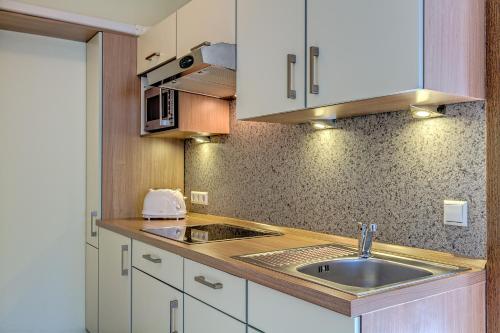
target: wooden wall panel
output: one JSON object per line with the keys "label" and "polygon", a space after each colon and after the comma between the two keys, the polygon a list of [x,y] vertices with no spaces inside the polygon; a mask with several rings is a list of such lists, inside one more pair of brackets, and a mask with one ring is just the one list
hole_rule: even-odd
{"label": "wooden wall panel", "polygon": [[137,42],[136,37],[122,35],[105,32],[103,36],[103,173],[102,180],[103,192],[102,215],[103,219],[133,217],[140,216],[144,196],[150,188],[184,188],[184,141],[159,138],[140,138],[140,86],[139,79],[136,75],[136,52]]}
{"label": "wooden wall panel", "polygon": [[425,44],[424,51],[424,88],[456,95],[467,96],[484,99],[485,97],[485,0],[425,0],[424,13],[425,20],[424,25],[425,32],[424,39]]}
{"label": "wooden wall panel", "polygon": [[485,312],[485,283],[480,283],[467,287],[458,289],[448,292],[416,301],[370,313],[362,316],[362,333],[369,333],[483,333],[486,331]]}
{"label": "wooden wall panel", "polygon": [[487,143],[487,231],[488,235],[487,272],[487,319],[489,333],[500,333],[500,235],[498,231],[500,220],[500,0],[487,0],[486,12],[487,40],[486,64],[487,70],[487,107],[486,111]]}

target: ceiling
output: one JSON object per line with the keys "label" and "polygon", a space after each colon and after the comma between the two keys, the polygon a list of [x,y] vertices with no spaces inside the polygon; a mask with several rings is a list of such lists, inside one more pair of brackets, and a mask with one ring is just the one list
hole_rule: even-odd
{"label": "ceiling", "polygon": [[172,13],[178,8],[191,0],[95,0],[20,0],[19,2],[83,15],[106,19],[117,22],[148,26],[153,25]]}

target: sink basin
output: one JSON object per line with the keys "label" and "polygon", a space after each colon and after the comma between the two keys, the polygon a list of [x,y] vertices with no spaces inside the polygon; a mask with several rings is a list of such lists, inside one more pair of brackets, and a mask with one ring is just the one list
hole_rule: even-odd
{"label": "sink basin", "polygon": [[385,260],[373,258],[368,259],[352,258],[339,259],[310,264],[297,268],[299,272],[313,277],[349,286],[364,288],[375,288],[390,284],[399,283],[431,276],[433,273],[427,270],[400,264]]}
{"label": "sink basin", "polygon": [[336,244],[321,245],[250,254],[234,257],[240,260],[329,287],[358,296],[364,296],[375,293],[452,275],[470,269],[442,263],[434,262],[429,260],[384,252],[374,252],[371,258],[365,259],[357,257],[357,248]]}

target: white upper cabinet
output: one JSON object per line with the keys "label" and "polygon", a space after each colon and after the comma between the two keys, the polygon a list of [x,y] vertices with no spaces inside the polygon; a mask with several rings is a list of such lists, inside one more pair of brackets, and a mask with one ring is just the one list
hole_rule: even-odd
{"label": "white upper cabinet", "polygon": [[101,149],[102,141],[102,33],[98,33],[87,43],[86,50],[87,59],[86,68],[86,242],[94,247],[98,248],[98,228],[96,225],[96,220],[101,218],[101,157],[102,153]]}
{"label": "white upper cabinet", "polygon": [[237,11],[237,119],[290,123],[300,123],[315,119],[342,118],[374,113],[403,110],[412,105],[436,105],[478,100],[485,98],[484,1],[470,0],[382,0],[375,1],[355,0],[238,0]]}
{"label": "white upper cabinet", "polygon": [[238,119],[245,119],[304,108],[305,102],[305,0],[238,0],[237,11],[237,113]]}
{"label": "white upper cabinet", "polygon": [[165,19],[151,28],[144,34],[138,37],[137,50],[137,73],[140,74],[176,58],[176,13],[174,13]]}
{"label": "white upper cabinet", "polygon": [[236,43],[235,33],[236,25],[236,0],[192,0],[177,11],[177,56],[182,57],[191,51],[191,49],[205,42],[216,43],[224,42],[233,44]]}
{"label": "white upper cabinet", "polygon": [[315,107],[389,95],[408,90],[423,88],[423,70],[422,66],[423,34],[422,26],[423,18],[423,0],[379,0],[375,1],[355,0],[307,0],[307,107]]}

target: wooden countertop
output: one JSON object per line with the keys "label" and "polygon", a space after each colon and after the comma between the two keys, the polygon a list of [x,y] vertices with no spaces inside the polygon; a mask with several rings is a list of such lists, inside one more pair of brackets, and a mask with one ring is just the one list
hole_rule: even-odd
{"label": "wooden countertop", "polygon": [[[166,220],[147,221],[142,219],[123,219],[98,221],[99,226],[179,255],[186,258],[271,288],[340,313],[353,317],[384,308],[408,302],[485,281],[485,260],[463,258],[446,253],[379,243],[374,243],[374,249],[408,255],[470,268],[471,270],[447,277],[363,297],[359,297],[284,274],[230,258],[239,255],[331,243],[336,243],[357,246],[357,240],[348,238],[296,229],[280,227],[223,217],[190,213],[187,219],[178,221]],[[284,236],[268,237],[190,245],[171,240],[140,231],[144,227],[152,227],[205,224],[226,223],[250,227],[274,230],[282,232]]]}

